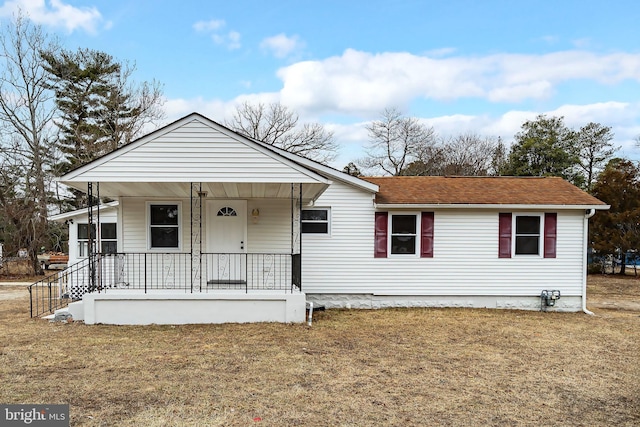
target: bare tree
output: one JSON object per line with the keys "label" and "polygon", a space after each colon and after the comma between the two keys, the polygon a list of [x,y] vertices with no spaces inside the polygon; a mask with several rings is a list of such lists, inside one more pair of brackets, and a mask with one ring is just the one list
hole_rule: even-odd
{"label": "bare tree", "polygon": [[417,151],[416,158],[402,170],[401,175],[428,176],[448,175],[459,176],[481,176],[494,174],[495,165],[500,148],[500,141],[490,137],[484,137],[469,132],[434,142],[428,145],[421,145]]}
{"label": "bare tree", "polygon": [[471,176],[484,176],[489,174],[492,168],[492,161],[498,147],[498,143],[496,139],[489,137],[483,137],[473,133],[464,133],[451,138],[444,144],[445,162],[443,166],[443,175]]}
{"label": "bare tree", "polygon": [[401,174],[407,176],[436,176],[445,174],[444,170],[447,160],[446,148],[439,141],[435,141],[430,145],[425,145],[420,147],[416,155],[416,159],[410,163],[403,169]]}
{"label": "bare tree", "polygon": [[381,120],[374,121],[366,127],[371,141],[364,158],[358,161],[363,168],[371,170],[375,173],[380,171],[395,176],[402,175],[405,168],[415,161],[419,161],[419,153],[429,146],[434,144],[436,139],[434,129],[423,124],[415,117],[404,117],[396,108],[388,108],[381,114]]}
{"label": "bare tree", "polygon": [[[54,148],[51,122],[54,112],[53,95],[46,87],[47,74],[43,67],[40,55],[41,51],[56,51],[59,45],[44,33],[41,27],[33,25],[19,13],[10,23],[3,26],[0,32],[0,102],[0,127],[2,134],[0,141],[0,153],[3,170],[3,181],[0,190],[4,192],[0,206],[10,222],[18,221],[26,225],[30,235],[22,240],[27,247],[36,272],[41,271],[36,256],[46,231],[47,217],[47,193],[50,176],[50,159]],[[20,199],[25,200],[23,204],[17,203]]]}
{"label": "bare tree", "polygon": [[333,132],[326,130],[320,123],[312,123],[298,124],[299,116],[280,103],[262,104],[251,104],[246,102],[237,107],[231,119],[225,121],[225,125],[231,129],[250,138],[272,145],[298,155],[323,163],[327,163],[335,159],[336,155],[337,145],[334,141]]}

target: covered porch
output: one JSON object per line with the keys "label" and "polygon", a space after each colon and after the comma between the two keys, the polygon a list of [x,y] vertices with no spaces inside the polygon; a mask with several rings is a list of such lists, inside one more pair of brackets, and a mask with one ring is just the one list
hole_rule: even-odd
{"label": "covered porch", "polygon": [[[301,248],[301,211],[323,187],[298,183],[277,184],[277,191],[271,194],[250,191],[262,186],[245,186],[250,192],[242,192],[236,182],[221,186],[239,197],[233,198],[227,193],[212,197],[210,191],[216,184],[190,183],[166,185],[162,195],[148,195],[144,184],[113,185],[97,182],[87,184],[87,198],[96,203],[107,193],[109,198],[117,197],[119,207],[115,241],[105,237],[105,229],[92,224],[101,224],[99,210],[88,208],[88,229],[96,231],[87,235],[87,266],[65,281],[64,289],[76,303],[74,319],[80,318],[87,323],[132,324],[255,322],[260,321],[304,322],[306,313],[302,279]],[[113,189],[127,188],[126,195]]]}
{"label": "covered porch", "polygon": [[[304,306],[301,256],[302,248],[302,207],[311,206],[332,182],[290,154],[262,142],[246,138],[198,114],[194,113],[66,174],[59,181],[86,194],[89,202],[84,240],[77,243],[86,246],[87,262],[86,276],[69,282],[69,291],[73,299],[94,300],[116,300],[117,311],[133,306],[120,297],[128,294],[138,305],[157,297],[169,302],[167,307],[189,304],[199,301],[214,311],[220,311],[220,306],[243,294],[242,299],[272,301],[272,295],[299,295]],[[103,224],[99,217],[101,211],[90,207],[105,199],[118,200],[117,224]],[[249,320],[254,309],[251,304],[242,309]]]}

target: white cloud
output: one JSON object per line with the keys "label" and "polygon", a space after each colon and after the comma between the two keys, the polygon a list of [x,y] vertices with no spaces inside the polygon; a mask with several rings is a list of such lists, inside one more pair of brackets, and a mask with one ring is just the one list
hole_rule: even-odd
{"label": "white cloud", "polygon": [[290,37],[286,36],[283,32],[275,36],[264,39],[260,44],[260,46],[263,50],[271,52],[276,58],[284,58],[297,51],[303,48],[304,44],[297,35]]}
{"label": "white cloud", "polygon": [[240,49],[241,45],[241,36],[239,32],[233,30],[226,32],[221,31],[226,25],[225,20],[219,20],[213,19],[206,21],[198,21],[193,24],[193,28],[198,32],[203,33],[210,34],[212,39],[216,44],[224,46],[230,50]]}
{"label": "white cloud", "polygon": [[103,17],[96,7],[75,7],[65,3],[60,0],[51,0],[47,2],[44,0],[11,0],[5,2],[0,8],[0,17],[10,17],[20,10],[26,14],[34,23],[48,26],[56,28],[63,28],[70,33],[78,29],[82,29],[88,33],[92,34],[96,34],[101,23],[107,29],[111,27],[111,22],[103,23]]}
{"label": "white cloud", "polygon": [[599,54],[582,51],[565,51],[546,54],[498,54],[476,57],[461,56],[440,58],[403,53],[385,53],[375,54],[348,49],[342,55],[315,61],[302,61],[280,69],[277,74],[283,82],[282,102],[295,108],[322,111],[337,111],[368,115],[390,106],[406,107],[417,98],[448,100],[463,98],[478,98],[496,102],[514,103],[529,99],[546,99],[552,96],[559,84],[572,80],[591,80],[601,84],[614,84],[628,79],[640,81],[640,54],[615,53],[611,54]]}
{"label": "white cloud", "polygon": [[[635,145],[634,139],[640,134],[640,103],[605,102],[581,105],[567,104],[552,110],[542,112],[521,110],[511,110],[496,116],[485,114],[480,115],[460,114],[420,118],[424,123],[433,127],[437,134],[443,138],[468,132],[491,137],[500,137],[507,146],[511,145],[514,135],[521,130],[522,124],[528,120],[534,120],[539,113],[551,116],[563,116],[567,126],[577,129],[591,121],[611,127],[614,134],[614,144],[621,147],[619,155],[640,160],[640,150]],[[279,100],[279,93],[260,93],[243,95],[229,101],[215,100],[206,100],[202,98],[186,99],[170,99],[164,104],[168,123],[196,111],[222,124],[235,113],[236,106],[244,102],[268,104]],[[339,156],[332,165],[340,170],[348,163],[364,156],[368,140],[366,128],[368,121],[359,121],[348,123],[337,123],[324,121],[326,129],[334,132],[335,139],[340,147]],[[300,122],[318,121],[313,117],[301,115]]]}

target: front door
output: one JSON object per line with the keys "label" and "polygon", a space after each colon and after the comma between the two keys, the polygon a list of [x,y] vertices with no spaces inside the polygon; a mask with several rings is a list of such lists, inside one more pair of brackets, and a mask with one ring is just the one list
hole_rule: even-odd
{"label": "front door", "polygon": [[213,200],[207,202],[206,248],[208,253],[206,257],[207,280],[209,285],[241,285],[246,283],[246,240],[247,206],[246,200]]}

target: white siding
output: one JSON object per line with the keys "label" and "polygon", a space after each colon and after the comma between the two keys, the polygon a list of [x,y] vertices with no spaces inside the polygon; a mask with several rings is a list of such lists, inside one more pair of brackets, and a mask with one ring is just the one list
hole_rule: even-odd
{"label": "white siding", "polygon": [[583,233],[584,210],[558,211],[557,238],[557,258],[550,259],[534,256],[514,256],[509,259],[498,259],[498,210],[479,210],[449,209],[435,210],[434,258],[405,257],[373,258],[374,210],[371,195],[336,182],[320,198],[315,205],[330,207],[332,215],[331,236],[303,235],[303,290],[309,294],[439,295],[539,295],[542,289],[560,289],[563,295],[580,296],[582,291]]}
{"label": "white siding", "polygon": [[[247,249],[248,253],[291,253],[291,205],[290,200],[248,199]],[[122,198],[123,243],[122,248],[123,252],[149,252],[147,240],[147,202],[181,202],[182,206],[181,235],[181,252],[190,252],[191,233],[190,199],[170,199]],[[202,241],[203,251],[206,251],[206,209],[203,208],[203,218]],[[254,222],[251,213],[254,209],[259,209],[260,213],[258,220]]]}
{"label": "white siding", "polygon": [[133,149],[123,151],[115,157],[84,172],[79,178],[70,180],[106,182],[245,182],[317,182],[314,178],[297,170],[285,161],[278,160],[257,148],[230,137],[198,120],[193,120],[180,127],[137,146]]}
{"label": "white siding", "polygon": [[[278,253],[291,254],[291,204],[290,200],[282,200],[256,199],[248,201],[248,244],[247,249],[249,253]],[[253,209],[258,209],[260,214],[256,223],[251,216]]]}

